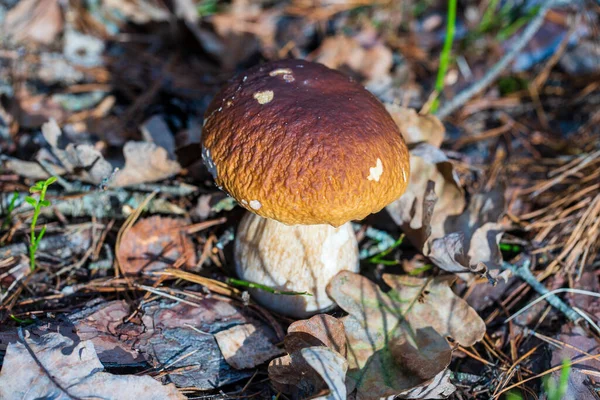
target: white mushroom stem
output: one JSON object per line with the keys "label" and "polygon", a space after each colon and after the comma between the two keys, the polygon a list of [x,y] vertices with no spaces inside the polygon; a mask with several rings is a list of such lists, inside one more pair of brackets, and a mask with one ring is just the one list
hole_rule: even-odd
{"label": "white mushroom stem", "polygon": [[298,318],[302,318],[331,309],[336,305],[326,294],[326,286],[337,273],[343,270],[358,272],[359,267],[358,244],[351,224],[347,223],[338,228],[327,225],[299,225],[289,226],[274,220],[263,218],[253,213],[246,213],[239,226],[235,246],[235,261],[237,274],[243,280],[261,284],[281,291],[308,292],[313,296],[299,295],[279,295],[256,289],[251,291],[252,298],[264,306],[276,312]]}

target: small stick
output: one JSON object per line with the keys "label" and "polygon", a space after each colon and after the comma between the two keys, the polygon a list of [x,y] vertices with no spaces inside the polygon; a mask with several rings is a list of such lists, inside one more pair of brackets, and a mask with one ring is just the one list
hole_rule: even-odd
{"label": "small stick", "polygon": [[[577,323],[582,319],[579,314],[554,294],[549,291],[545,286],[538,281],[529,268],[530,264],[529,258],[525,258],[521,265],[515,265],[505,262],[503,264],[503,269],[509,269],[515,275],[519,277],[527,283],[537,292],[545,298],[547,302],[564,314],[567,318],[576,323]],[[518,314],[514,314],[509,320],[515,317]]]}

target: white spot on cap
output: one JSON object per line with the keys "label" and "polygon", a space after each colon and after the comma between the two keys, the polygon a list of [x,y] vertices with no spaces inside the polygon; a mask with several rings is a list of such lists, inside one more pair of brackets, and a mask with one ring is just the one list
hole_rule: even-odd
{"label": "white spot on cap", "polygon": [[213,161],[209,149],[203,146],[202,147],[202,158],[205,165],[215,180],[216,180],[217,176],[217,171],[216,166]]}
{"label": "white spot on cap", "polygon": [[376,166],[371,168],[370,167],[370,172],[368,177],[366,178],[370,181],[374,181],[378,182],[383,172],[383,166],[381,160],[377,157]]}
{"label": "white spot on cap", "polygon": [[258,102],[260,104],[266,104],[273,100],[274,95],[274,91],[268,90],[266,91],[255,92],[253,96]]}
{"label": "white spot on cap", "polygon": [[260,209],[262,205],[261,204],[258,200],[251,200],[249,203],[250,207],[255,210],[259,210]]}
{"label": "white spot on cap", "polygon": [[406,174],[404,170],[402,170],[402,173],[404,181],[407,182],[407,179]]}
{"label": "white spot on cap", "polygon": [[241,202],[243,205],[248,205],[248,202],[244,199],[242,199]]}

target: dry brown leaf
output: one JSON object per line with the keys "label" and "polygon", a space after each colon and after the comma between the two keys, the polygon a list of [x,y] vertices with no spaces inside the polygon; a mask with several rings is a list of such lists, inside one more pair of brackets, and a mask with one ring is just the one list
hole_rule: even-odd
{"label": "dry brown leaf", "polygon": [[260,330],[251,324],[242,324],[219,332],[215,334],[215,338],[223,356],[229,365],[236,369],[245,369],[252,368],[265,362],[283,353],[283,351],[272,344],[267,336]]}
{"label": "dry brown leaf", "polygon": [[499,221],[505,209],[505,202],[502,187],[489,192],[474,194],[467,205],[465,197],[451,164],[442,151],[428,144],[419,144],[411,152],[411,177],[406,193],[400,198],[386,207],[392,218],[402,229],[413,245],[418,248],[440,268],[453,273],[473,272],[490,276],[488,269],[498,270],[502,259],[498,244],[504,229]]}
{"label": "dry brown leaf", "polygon": [[318,51],[314,61],[325,65],[333,69],[347,69],[368,81],[380,79],[389,75],[393,62],[393,58],[392,53],[389,48],[376,40],[372,43],[368,45],[363,45],[360,41],[354,38],[341,35],[325,38]]}
{"label": "dry brown leaf", "polygon": [[149,376],[117,375],[102,372],[104,368],[97,356],[92,342],[86,341],[76,342],[58,333],[50,332],[37,339],[24,337],[22,341],[8,346],[0,375],[0,398],[7,400],[33,398],[43,398],[61,400],[76,398],[108,398],[118,400],[141,399],[158,400],[173,399],[182,400],[186,397],[179,393],[173,384],[163,385]]}
{"label": "dry brown leaf", "polygon": [[458,296],[451,290],[450,286],[454,278],[441,277],[432,279],[419,278],[407,276],[384,274],[383,279],[394,291],[394,300],[399,303],[400,308],[413,329],[432,327],[442,336],[451,337],[462,346],[470,347],[482,339],[486,330],[485,324],[474,309],[469,306],[467,302]]}
{"label": "dry brown leaf", "polygon": [[486,275],[491,278],[495,278],[500,270],[502,259],[499,243],[505,228],[499,221],[505,210],[504,188],[497,188],[488,192],[473,195],[466,210],[460,216],[449,216],[445,224],[445,235],[438,238],[431,237],[424,249],[426,255],[435,263],[446,271],[458,273],[463,272],[475,272]]}
{"label": "dry brown leaf", "polygon": [[285,339],[285,346],[289,354],[307,347],[316,346],[326,346],[345,356],[347,351],[345,335],[342,323],[336,318],[327,314],[318,314],[307,320],[302,320],[292,323],[288,328],[288,334]]}
{"label": "dry brown leaf", "polygon": [[386,108],[398,126],[403,137],[409,146],[424,142],[428,143],[435,147],[439,148],[444,140],[445,128],[438,118],[431,114],[423,115],[419,114],[413,109],[399,106],[391,103],[386,103]]}
{"label": "dry brown leaf", "polygon": [[[347,375],[348,385],[354,391],[357,399],[376,399],[397,395],[421,386],[425,386],[448,367],[452,351],[446,340],[432,327],[417,318],[418,326],[412,326],[409,316],[412,311],[408,306],[419,299],[407,300],[394,290],[386,294],[382,292],[376,284],[357,274],[342,271],[330,282],[327,292],[349,315],[343,318],[348,346],[349,371]],[[423,309],[432,314],[432,303],[427,303]]]}
{"label": "dry brown leaf", "polygon": [[17,2],[16,6],[9,10],[6,15],[2,29],[2,33],[13,41],[20,43],[26,43],[29,41],[42,44],[50,44],[54,42],[57,35],[61,33],[64,23],[59,0],[22,0]]}
{"label": "dry brown leaf", "polygon": [[162,270],[172,266],[182,257],[184,258],[184,265],[192,269],[196,264],[196,253],[192,240],[184,231],[187,224],[185,220],[156,216],[152,216],[136,223],[122,238],[116,256],[123,273],[131,275]]}
{"label": "dry brown leaf", "polygon": [[92,342],[100,360],[104,364],[129,365],[134,365],[144,361],[144,359],[140,353],[136,351],[120,337],[119,331],[124,321],[131,313],[129,305],[123,299],[118,301],[104,302],[98,305],[92,307],[86,306],[82,311],[69,315],[68,319],[73,322],[74,327],[74,331],[81,340],[88,340]]}
{"label": "dry brown leaf", "polygon": [[125,144],[123,150],[125,161],[125,165],[123,169],[117,172],[110,185],[114,187],[120,187],[133,185],[148,182],[156,182],[173,176],[180,172],[181,167],[177,161],[169,159],[166,150],[153,143],[145,142],[136,142],[130,141]]}
{"label": "dry brown leaf", "polygon": [[71,143],[64,144],[65,138],[60,128],[55,120],[51,119],[50,121],[42,125],[42,134],[51,147],[53,153],[68,173],[76,175],[80,180],[98,185],[112,174],[113,168],[109,162],[105,160],[101,152],[89,144],[82,144],[78,145]]}
{"label": "dry brown leaf", "polygon": [[[313,367],[311,363],[320,355],[327,360],[328,367],[338,372],[346,367],[338,362],[341,357],[343,361],[346,350],[346,341],[342,323],[334,317],[324,314],[319,314],[307,320],[295,321],[288,329],[288,334],[284,339],[285,348],[289,354],[271,361],[268,368],[269,376],[274,386],[280,391],[292,395],[296,398],[304,398],[312,396],[329,386],[332,395],[336,396],[342,390],[332,381],[328,381],[321,375],[323,371]],[[314,349],[319,347],[323,348],[315,353],[310,351],[306,357],[303,351],[309,348]],[[338,351],[344,352],[341,355]],[[339,378],[334,381],[339,382]]]}
{"label": "dry brown leaf", "polygon": [[326,347],[317,346],[302,349],[301,354],[307,364],[317,372],[325,382],[329,390],[329,394],[324,396],[319,396],[314,400],[347,400],[346,394],[345,377],[348,366],[347,360],[338,353]]}
{"label": "dry brown leaf", "polygon": [[[390,204],[386,208],[393,220],[399,225],[413,245],[422,250],[429,237],[436,238],[441,237],[445,234],[444,224],[449,216],[462,214],[466,204],[464,193],[459,183],[450,161],[440,149],[428,144],[419,144],[410,151],[410,163],[411,173],[408,187],[404,195]],[[434,192],[428,189],[432,184],[434,188]]]}
{"label": "dry brown leaf", "polygon": [[398,396],[398,398],[405,399],[446,399],[457,389],[450,381],[451,374],[449,370],[446,370],[441,372],[429,383],[427,385],[421,386],[403,393]]}

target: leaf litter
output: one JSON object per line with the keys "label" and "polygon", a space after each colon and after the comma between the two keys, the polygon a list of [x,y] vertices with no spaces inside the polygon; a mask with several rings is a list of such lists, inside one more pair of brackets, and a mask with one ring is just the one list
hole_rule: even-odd
{"label": "leaf litter", "polygon": [[[540,30],[490,88],[441,121],[427,112],[444,37],[446,4],[430,3],[424,11],[412,0],[397,8],[384,2],[233,2],[177,0],[168,5],[152,0],[86,2],[85,6],[46,0],[30,0],[0,5],[0,96],[0,188],[0,210],[9,223],[0,233],[0,376],[8,374],[6,349],[18,349],[23,363],[30,357],[18,345],[17,325],[26,325],[31,339],[59,331],[75,343],[92,343],[105,370],[133,368],[189,396],[241,396],[270,398],[284,392],[293,398],[427,398],[501,396],[508,390],[538,391],[536,374],[554,374],[563,357],[577,361],[579,350],[594,351],[594,338],[586,328],[567,323],[558,311],[543,302],[506,324],[503,319],[544,292],[518,273],[504,284],[508,263],[530,258],[532,278],[547,288],[598,288],[598,200],[597,81],[581,77],[594,71],[595,11],[551,2],[540,21]],[[255,305],[245,292],[229,287],[231,246],[240,210],[214,187],[209,173],[193,158],[205,108],[216,91],[230,76],[260,62],[290,57],[317,60],[352,76],[382,100],[411,148],[411,181],[407,193],[383,212],[357,224],[357,235],[372,256],[363,265],[363,275],[343,276],[347,287],[334,280],[330,293],[343,311],[294,323]],[[493,9],[494,2],[461,5],[451,63],[439,101],[444,106],[487,73],[499,57],[516,45],[538,8]],[[31,208],[22,200],[32,182],[55,174],[62,178],[49,194],[53,204],[42,212],[49,229],[41,244],[35,272],[28,269],[26,237]],[[568,394],[586,397],[597,379],[589,362],[571,373]],[[597,300],[567,293],[568,306],[597,321]],[[130,214],[140,218],[117,247],[118,228]],[[9,218],[5,215],[13,190],[21,193]],[[407,240],[388,249],[402,230]],[[119,374],[125,382],[138,377]]]}

